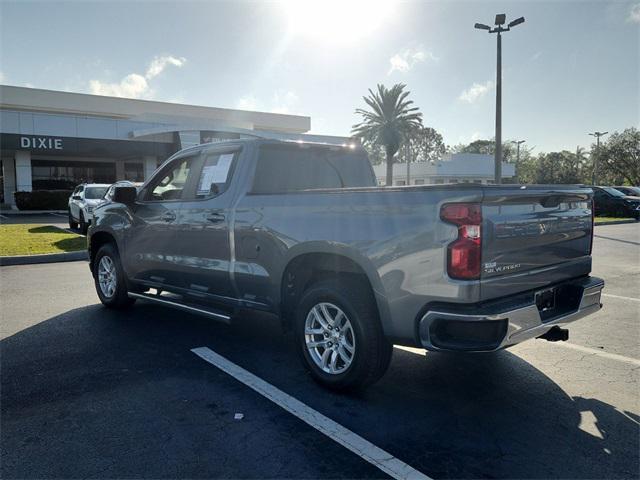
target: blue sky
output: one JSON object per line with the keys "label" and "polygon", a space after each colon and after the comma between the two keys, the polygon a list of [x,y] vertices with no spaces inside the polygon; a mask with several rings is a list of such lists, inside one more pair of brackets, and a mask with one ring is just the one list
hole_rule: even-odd
{"label": "blue sky", "polygon": [[282,2],[60,2],[0,1],[0,81],[5,84],[134,97],[224,107],[310,115],[313,133],[347,135],[358,119],[353,109],[363,106],[362,96],[377,83],[405,82],[424,115],[424,123],[441,131],[449,145],[494,136],[495,35],[473,29],[474,22],[492,23],[495,13],[506,13],[509,20],[524,15],[527,21],[503,37],[503,137],[524,140],[537,151],[568,149],[591,144],[587,133],[596,130],[617,131],[640,123],[640,2],[532,1],[491,2],[477,1],[402,2],[329,0],[320,3],[290,0]]}

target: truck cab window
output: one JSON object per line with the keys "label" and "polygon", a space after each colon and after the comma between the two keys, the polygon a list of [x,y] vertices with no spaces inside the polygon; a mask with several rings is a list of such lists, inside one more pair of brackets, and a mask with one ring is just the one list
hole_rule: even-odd
{"label": "truck cab window", "polygon": [[352,187],[369,187],[377,185],[365,153],[359,152],[329,151],[325,148],[301,148],[297,146],[265,146],[260,149],[252,191],[254,193],[264,193],[287,192],[314,189]]}
{"label": "truck cab window", "polygon": [[160,174],[157,180],[149,186],[145,200],[150,201],[159,201],[183,199],[183,194],[191,169],[191,165],[193,158],[189,157],[181,160],[174,164],[172,168]]}
{"label": "truck cab window", "polygon": [[196,194],[196,198],[203,198],[215,196],[222,194],[228,187],[231,178],[234,161],[236,153],[224,153],[220,154],[211,154],[206,157],[200,175],[197,186]]}

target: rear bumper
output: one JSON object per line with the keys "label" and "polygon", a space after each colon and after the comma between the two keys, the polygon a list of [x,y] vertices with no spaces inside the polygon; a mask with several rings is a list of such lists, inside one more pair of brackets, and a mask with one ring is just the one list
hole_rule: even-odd
{"label": "rear bumper", "polygon": [[550,286],[555,288],[556,304],[554,308],[541,312],[536,304],[536,290],[482,304],[466,306],[449,304],[432,305],[418,322],[418,334],[421,345],[428,350],[445,351],[492,351],[507,347],[544,334],[554,326],[564,325],[596,312],[601,308],[600,298],[604,284],[604,280],[594,277],[584,277]]}

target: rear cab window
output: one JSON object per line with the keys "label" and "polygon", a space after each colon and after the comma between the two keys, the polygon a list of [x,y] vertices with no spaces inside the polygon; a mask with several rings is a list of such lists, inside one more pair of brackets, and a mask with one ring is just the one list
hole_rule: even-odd
{"label": "rear cab window", "polygon": [[259,151],[254,180],[251,193],[258,194],[289,192],[318,189],[337,188],[371,187],[377,184],[365,152],[348,150],[340,147],[335,148],[293,145],[263,145]]}
{"label": "rear cab window", "polygon": [[195,195],[197,199],[209,198],[217,196],[225,192],[229,186],[235,165],[238,152],[234,152],[216,153],[210,153],[205,155],[202,168],[200,172]]}

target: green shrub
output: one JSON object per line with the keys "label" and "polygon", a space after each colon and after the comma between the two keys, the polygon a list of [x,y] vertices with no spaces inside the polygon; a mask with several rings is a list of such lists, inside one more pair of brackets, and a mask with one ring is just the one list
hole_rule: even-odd
{"label": "green shrub", "polygon": [[71,190],[36,190],[29,192],[23,191],[15,192],[16,207],[20,210],[67,210],[68,206],[68,200],[72,192]]}

